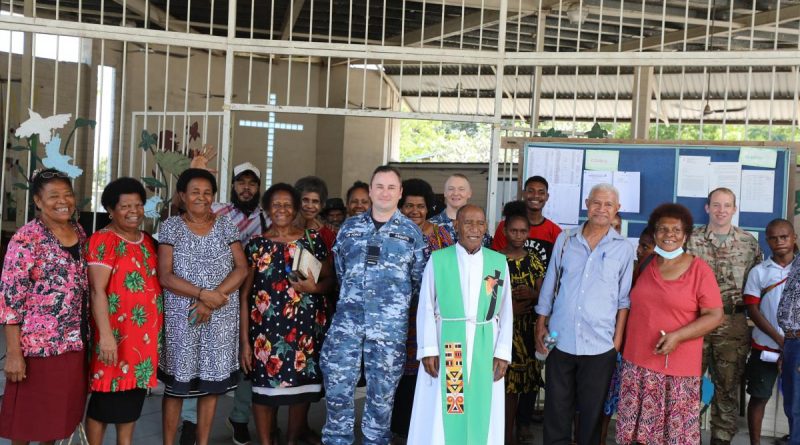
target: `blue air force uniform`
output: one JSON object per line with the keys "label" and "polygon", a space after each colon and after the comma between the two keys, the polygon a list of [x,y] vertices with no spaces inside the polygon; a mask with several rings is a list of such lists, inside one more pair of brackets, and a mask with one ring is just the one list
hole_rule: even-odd
{"label": "blue air force uniform", "polygon": [[333,250],[337,276],[341,287],[337,309],[322,349],[321,363],[326,391],[327,419],[323,432],[323,442],[327,445],[348,445],[354,442],[354,389],[359,378],[362,353],[367,383],[367,395],[362,424],[365,445],[376,444],[385,445],[390,442],[390,423],[395,390],[403,371],[406,356],[405,345],[407,334],[409,303],[418,294],[428,248],[423,236],[417,225],[398,211],[378,229],[369,211],[346,220],[340,228]]}

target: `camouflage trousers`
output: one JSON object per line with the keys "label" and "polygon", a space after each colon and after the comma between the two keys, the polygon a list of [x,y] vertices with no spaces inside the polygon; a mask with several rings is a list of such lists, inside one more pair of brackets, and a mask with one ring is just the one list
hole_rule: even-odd
{"label": "camouflage trousers", "polygon": [[739,400],[738,396],[747,355],[750,349],[750,331],[746,322],[746,317],[744,313],[725,315],[723,324],[704,338],[703,357],[703,374],[709,367],[712,381],[714,385],[714,395],[711,406],[711,437],[712,441],[730,442],[737,431],[737,419],[739,412]]}
{"label": "camouflage trousers", "polygon": [[391,440],[391,417],[396,389],[403,372],[406,355],[405,332],[398,336],[397,340],[379,340],[367,338],[362,324],[344,322],[335,324],[329,329],[324,343],[320,361],[326,393],[327,417],[322,433],[324,445],[349,445],[354,442],[355,416],[354,391],[360,376],[362,354],[366,381],[366,398],[361,429],[364,436],[363,445],[388,445]]}

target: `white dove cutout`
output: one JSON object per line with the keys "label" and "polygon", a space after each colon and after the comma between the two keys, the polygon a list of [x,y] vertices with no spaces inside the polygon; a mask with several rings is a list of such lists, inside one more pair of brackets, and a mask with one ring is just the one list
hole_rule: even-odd
{"label": "white dove cutout", "polygon": [[70,164],[71,156],[60,154],[60,147],[61,141],[60,136],[55,135],[49,143],[45,147],[45,151],[46,157],[42,159],[42,164],[48,168],[53,168],[65,173],[73,179],[77,178],[83,173],[82,169],[74,165]]}
{"label": "white dove cutout", "polygon": [[145,216],[151,218],[158,218],[160,215],[158,211],[158,206],[162,201],[161,197],[155,195],[148,198],[144,206]]}
{"label": "white dove cutout", "polygon": [[35,134],[39,134],[39,139],[42,143],[46,144],[52,140],[52,130],[62,128],[71,120],[71,113],[55,115],[45,118],[31,109],[29,109],[29,119],[21,124],[15,131],[15,135],[20,138],[24,137],[27,138]]}

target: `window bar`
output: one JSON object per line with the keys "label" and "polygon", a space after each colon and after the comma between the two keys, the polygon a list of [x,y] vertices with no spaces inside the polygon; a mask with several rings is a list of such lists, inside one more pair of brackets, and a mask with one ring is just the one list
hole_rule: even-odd
{"label": "window bar", "polygon": [[[618,64],[616,68],[616,81],[614,97],[614,108],[612,124],[612,133],[616,134],[618,123],[618,117],[619,95],[621,75],[621,68]],[[622,50],[624,16],[625,7],[624,6],[625,0],[620,0],[620,9],[618,35],[618,51]],[[632,126],[632,112],[629,121]]]}
{"label": "window bar", "polygon": [[[727,35],[728,35],[727,42],[727,51],[731,51],[732,47],[732,33],[733,35],[732,25],[734,10],[734,3],[731,2],[729,10],[728,30]],[[723,101],[723,109],[727,111],[728,105],[730,73],[730,66],[726,66],[725,77],[725,85]],[[725,140],[727,129],[727,112],[724,112],[722,118],[721,134],[722,140]]]}
{"label": "window bar", "polygon": [[[748,68],[747,90],[746,95],[746,104],[745,115],[744,132],[742,136],[745,139],[749,139],[749,125],[751,98],[752,78],[753,68],[751,64]],[[750,32],[750,37],[749,50],[752,52],[754,43],[755,22],[756,6],[756,2],[753,2],[751,11]]]}
{"label": "window bar", "polygon": [[[253,55],[254,53],[250,50],[248,58],[248,72],[247,95],[247,103],[250,104],[252,103],[252,86],[253,64]],[[251,0],[250,9],[251,7],[250,22],[250,34],[249,36],[251,40],[254,39],[254,28],[255,6],[255,0]]]}
{"label": "window bar", "polygon": [[[126,87],[127,83],[127,41],[123,41],[122,64],[121,89],[120,115],[118,141],[118,154],[117,177],[123,176],[123,157],[125,126],[125,112],[127,101]],[[129,159],[127,176],[133,176],[134,157],[136,144],[132,142],[129,146]],[[136,128],[134,124],[129,131],[132,140],[136,132]]]}
{"label": "window bar", "polygon": [[[662,93],[663,69],[663,64],[659,65],[658,84],[658,90],[656,100],[655,137],[656,140],[660,140],[660,125],[662,110],[662,99],[661,101]],[[661,32],[659,49],[663,54],[665,43],[664,45],[666,22],[666,2],[664,1],[662,9]]]}

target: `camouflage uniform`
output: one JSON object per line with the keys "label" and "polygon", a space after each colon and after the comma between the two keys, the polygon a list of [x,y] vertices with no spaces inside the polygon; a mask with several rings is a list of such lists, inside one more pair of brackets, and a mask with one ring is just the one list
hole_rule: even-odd
{"label": "camouflage uniform", "polygon": [[747,325],[742,293],[749,271],[762,260],[762,254],[757,240],[747,232],[734,226],[727,238],[721,243],[707,225],[695,229],[691,238],[687,245],[687,250],[707,262],[714,272],[720,289],[725,315],[722,325],[705,336],[703,352],[703,373],[710,366],[715,392],[711,407],[711,433],[712,443],[729,443],[737,431],[738,397],[740,383],[750,345],[750,333]]}
{"label": "camouflage uniform", "polygon": [[354,390],[359,377],[362,353],[367,383],[367,393],[362,425],[365,445],[374,444],[387,445],[390,441],[390,423],[395,391],[404,368],[409,305],[413,295],[418,295],[428,247],[418,226],[398,211],[377,231],[370,211],[348,219],[342,225],[333,248],[337,276],[341,285],[340,296],[332,323],[323,346],[321,363],[326,391],[327,418],[323,433],[323,442],[327,445],[353,444],[354,438]]}

